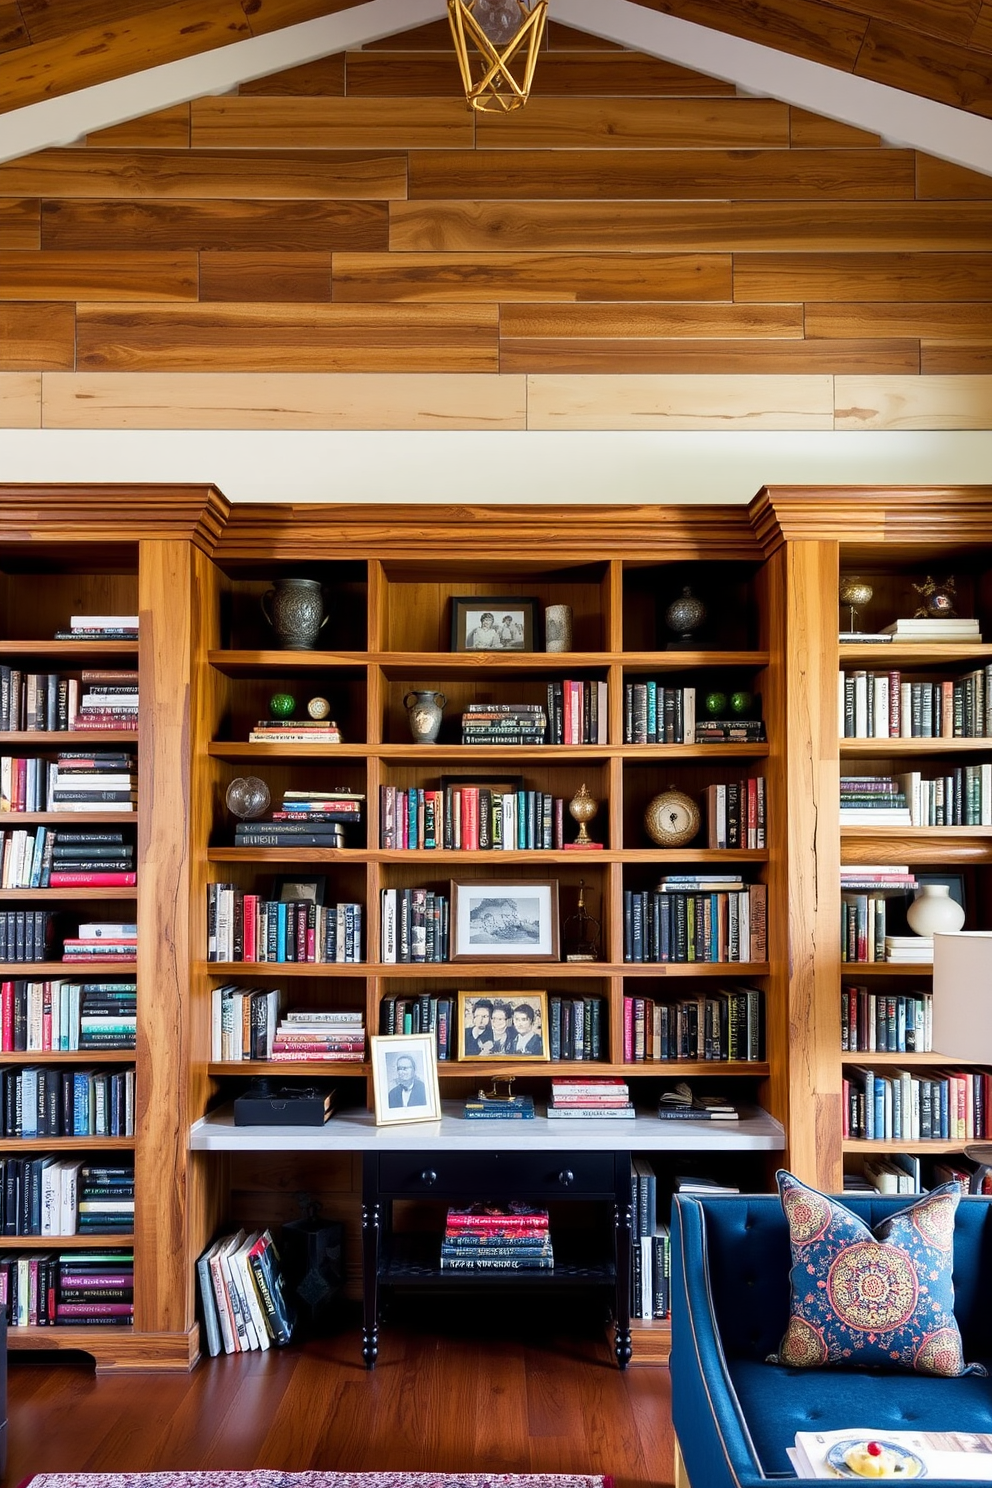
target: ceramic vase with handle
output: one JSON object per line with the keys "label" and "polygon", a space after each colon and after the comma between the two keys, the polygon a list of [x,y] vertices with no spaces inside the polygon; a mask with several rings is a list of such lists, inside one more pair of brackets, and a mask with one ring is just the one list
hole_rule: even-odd
{"label": "ceramic vase with handle", "polygon": [[906,912],[907,923],[915,934],[929,938],[935,933],[955,933],[962,928],[965,917],[965,910],[956,900],[950,897],[948,884],[924,884],[917,891],[917,896]]}
{"label": "ceramic vase with handle", "polygon": [[412,737],[415,743],[431,744],[437,742],[447,698],[443,693],[430,690],[410,691],[403,700],[407,710]]}
{"label": "ceramic vase with handle", "polygon": [[283,649],[314,649],[320,632],[329,619],[324,606],[323,586],[316,580],[301,578],[282,578],[275,581],[274,586],[263,594],[260,601],[263,614],[273,629],[278,646]]}

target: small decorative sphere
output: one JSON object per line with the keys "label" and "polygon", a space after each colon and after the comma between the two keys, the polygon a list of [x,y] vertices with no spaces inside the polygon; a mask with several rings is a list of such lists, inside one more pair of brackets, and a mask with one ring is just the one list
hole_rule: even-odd
{"label": "small decorative sphere", "polygon": [[731,694],[729,702],[731,712],[738,716],[745,716],[753,703],[753,695],[745,690],[739,690]]}
{"label": "small decorative sphere", "polygon": [[317,696],[311,699],[307,705],[307,712],[310,717],[315,720],[322,720],[328,718],[331,710],[329,701],[326,698]]}
{"label": "small decorative sphere", "polygon": [[728,702],[727,696],[724,692],[714,691],[706,695],[704,701],[705,710],[711,717],[718,718],[724,715]]}
{"label": "small decorative sphere", "polygon": [[670,603],[665,612],[664,619],[669,629],[680,632],[685,639],[703,623],[707,615],[707,610],[703,602],[693,595],[690,586],[686,585],[682,589],[681,596]]}
{"label": "small decorative sphere", "polygon": [[294,711],[296,704],[295,698],[287,693],[274,693],[269,700],[269,710],[273,717],[280,718],[289,718]]}
{"label": "small decorative sphere", "polygon": [[269,808],[271,801],[269,788],[265,781],[254,776],[236,778],[230,782],[225,795],[225,803],[229,811],[234,815],[245,820],[255,819],[263,815]]}

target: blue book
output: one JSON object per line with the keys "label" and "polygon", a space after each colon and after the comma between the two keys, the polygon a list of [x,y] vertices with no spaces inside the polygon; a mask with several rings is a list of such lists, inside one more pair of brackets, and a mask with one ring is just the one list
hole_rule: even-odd
{"label": "blue book", "polygon": [[287,961],[287,922],[288,904],[278,901],[275,907],[276,913],[276,961],[283,962]]}
{"label": "blue book", "polygon": [[658,743],[657,720],[657,681],[648,681],[646,685],[646,731],[648,743]]}
{"label": "blue book", "polygon": [[517,841],[516,846],[518,850],[524,850],[527,846],[526,834],[527,830],[527,792],[520,789],[517,793]]}

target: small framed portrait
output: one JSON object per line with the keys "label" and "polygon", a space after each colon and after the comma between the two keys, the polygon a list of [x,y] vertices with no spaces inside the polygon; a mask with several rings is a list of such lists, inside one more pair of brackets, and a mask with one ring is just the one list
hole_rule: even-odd
{"label": "small framed portrait", "polygon": [[450,885],[451,961],[474,962],[495,960],[516,961],[560,961],[557,879],[527,882],[451,881]]}
{"label": "small framed portrait", "polygon": [[546,1061],[550,1058],[547,1027],[547,996],[545,992],[501,990],[497,993],[459,992],[459,1058],[463,1060],[502,1060],[523,1058]]}
{"label": "small framed portrait", "polygon": [[408,1122],[440,1120],[441,1110],[434,1038],[433,1034],[426,1034],[372,1036],[370,1040],[376,1125],[384,1125]]}
{"label": "small framed portrait", "polygon": [[457,652],[487,651],[492,652],[531,652],[537,648],[539,600],[533,597],[480,595],[452,597],[451,650]]}

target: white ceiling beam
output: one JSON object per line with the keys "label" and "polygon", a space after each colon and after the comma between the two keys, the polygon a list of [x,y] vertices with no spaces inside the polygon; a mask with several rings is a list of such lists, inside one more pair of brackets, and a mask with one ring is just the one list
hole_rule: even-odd
{"label": "white ceiling beam", "polygon": [[226,93],[244,82],[343,51],[358,49],[371,42],[446,16],[445,0],[370,0],[350,9],[128,75],[0,115],[0,161],[14,159],[51,146],[74,143],[88,133],[198,97]]}
{"label": "white ceiling beam", "polygon": [[648,9],[629,0],[551,0],[554,19],[739,86],[745,92],[767,96],[877,134],[891,144],[910,147],[986,174],[992,174],[992,120],[765,46]]}

